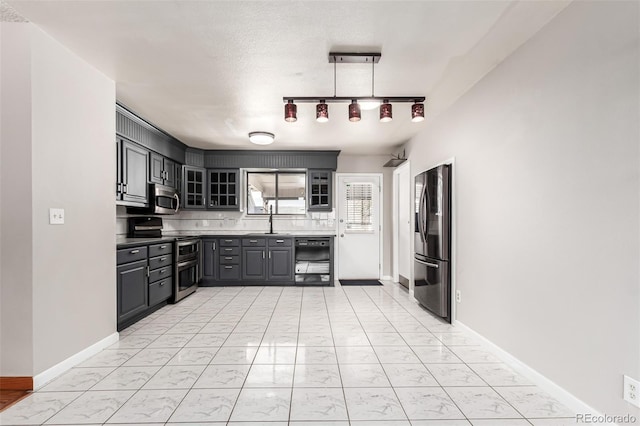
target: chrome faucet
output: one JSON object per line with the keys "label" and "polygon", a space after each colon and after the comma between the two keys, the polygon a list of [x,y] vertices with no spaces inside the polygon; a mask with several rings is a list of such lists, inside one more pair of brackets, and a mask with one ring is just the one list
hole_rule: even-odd
{"label": "chrome faucet", "polygon": [[269,234],[273,234],[273,214],[272,209],[273,211],[273,205],[270,205],[269,208],[269,223],[270,227]]}

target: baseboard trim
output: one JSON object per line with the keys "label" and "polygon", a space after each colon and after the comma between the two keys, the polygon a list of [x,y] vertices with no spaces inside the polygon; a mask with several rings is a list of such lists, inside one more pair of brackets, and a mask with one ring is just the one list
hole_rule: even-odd
{"label": "baseboard trim", "polygon": [[8,390],[29,391],[34,389],[33,382],[33,378],[28,376],[6,376],[4,377],[0,377],[0,390]]}
{"label": "baseboard trim", "polygon": [[33,377],[33,389],[37,389],[71,368],[86,360],[112,344],[116,343],[119,339],[119,333],[115,332],[92,345],[66,359],[50,368]]}
{"label": "baseboard trim", "polygon": [[500,358],[507,364],[517,372],[529,379],[532,383],[545,391],[576,413],[589,413],[595,416],[602,416],[602,414],[575,396],[565,389],[497,345],[479,333],[459,321],[455,321],[455,326],[460,328],[480,341],[489,348]]}

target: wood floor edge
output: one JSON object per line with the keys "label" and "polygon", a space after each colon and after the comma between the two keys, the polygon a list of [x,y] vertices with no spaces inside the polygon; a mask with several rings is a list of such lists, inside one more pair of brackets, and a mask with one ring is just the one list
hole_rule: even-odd
{"label": "wood floor edge", "polygon": [[14,377],[0,377],[0,390],[21,390],[28,391],[33,390],[33,377],[25,376],[18,376]]}

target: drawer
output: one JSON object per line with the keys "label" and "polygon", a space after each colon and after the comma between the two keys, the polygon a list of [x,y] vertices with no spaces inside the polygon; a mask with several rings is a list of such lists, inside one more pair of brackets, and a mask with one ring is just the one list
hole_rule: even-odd
{"label": "drawer", "polygon": [[242,241],[242,245],[243,247],[254,246],[264,247],[266,244],[266,239],[264,238],[243,238]]}
{"label": "drawer", "polygon": [[270,238],[269,237],[268,242],[269,247],[291,247],[292,245],[292,238]]}
{"label": "drawer", "polygon": [[225,255],[239,255],[240,253],[240,247],[236,246],[237,247],[220,247],[220,254],[221,256]]}
{"label": "drawer", "polygon": [[219,279],[223,281],[226,280],[240,280],[240,265],[221,265],[219,272]]}
{"label": "drawer", "polygon": [[150,272],[149,277],[149,283],[152,283],[162,279],[164,279],[172,276],[172,268],[170,265],[169,267],[165,267],[154,270]]}
{"label": "drawer", "polygon": [[170,254],[173,252],[173,243],[171,242],[167,242],[165,243],[157,244],[149,246],[149,257],[153,257],[158,256]]}
{"label": "drawer", "polygon": [[227,256],[223,255],[219,256],[219,263],[222,265],[228,265],[239,264],[240,258],[241,257],[237,255]]}
{"label": "drawer", "polygon": [[238,246],[240,245],[240,239],[238,238],[220,238],[219,240],[219,244],[221,247]]}
{"label": "drawer", "polygon": [[117,263],[118,265],[135,261],[147,259],[147,246],[141,246],[139,247],[134,247],[125,249],[117,250]]}
{"label": "drawer", "polygon": [[172,286],[173,281],[171,277],[149,284],[149,306],[153,306],[168,299],[168,298],[172,296],[173,291]]}
{"label": "drawer", "polygon": [[152,258],[149,259],[149,264],[150,270],[154,270],[159,268],[168,266],[172,266],[173,262],[173,258],[171,253],[168,255],[160,256]]}

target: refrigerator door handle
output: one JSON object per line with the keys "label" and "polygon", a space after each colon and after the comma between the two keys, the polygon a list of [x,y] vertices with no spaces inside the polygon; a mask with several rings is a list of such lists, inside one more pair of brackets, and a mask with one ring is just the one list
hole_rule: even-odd
{"label": "refrigerator door handle", "polygon": [[420,236],[422,242],[426,242],[426,237],[425,232],[423,227],[424,223],[424,210],[423,206],[424,206],[423,202],[426,190],[426,185],[422,186],[422,191],[420,196],[419,205],[418,224],[418,228]]}
{"label": "refrigerator door handle", "polygon": [[439,267],[439,265],[434,263],[425,262],[418,259],[414,258],[415,261],[421,264],[438,269]]}

